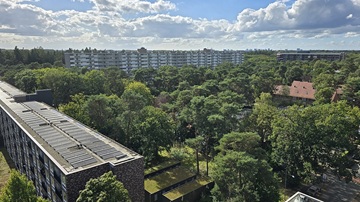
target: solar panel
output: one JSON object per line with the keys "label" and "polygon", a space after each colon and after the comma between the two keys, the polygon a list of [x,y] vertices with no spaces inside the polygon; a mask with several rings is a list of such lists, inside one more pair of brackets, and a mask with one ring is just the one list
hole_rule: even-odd
{"label": "solar panel", "polygon": [[[23,107],[16,108],[17,112],[21,119],[43,138],[49,145],[74,167],[79,167],[89,165],[98,161],[84,148],[86,148],[93,152],[100,157],[105,160],[112,158],[118,158],[127,156],[102,140],[102,136],[94,132],[89,132],[89,130],[81,124],[68,118],[57,111],[47,107],[46,105],[36,102],[25,102]],[[78,147],[77,144],[80,144],[84,147]],[[66,135],[59,131],[63,131]]]}
{"label": "solar panel", "polygon": [[101,156],[101,155],[105,155],[110,154],[117,152],[118,151],[113,148],[106,148],[108,149],[98,151],[97,154]]}
{"label": "solar panel", "polygon": [[68,158],[72,156],[76,156],[84,152],[83,150],[72,151],[68,150],[66,152],[65,150],[62,154],[62,155],[64,158]]}
{"label": "solar panel", "polygon": [[96,162],[96,159],[92,158],[93,159],[89,159],[74,163],[73,165],[75,168],[78,167],[82,167]]}
{"label": "solar panel", "polygon": [[69,162],[77,162],[84,158],[90,158],[87,156],[89,156],[86,152],[82,151],[84,152],[78,153],[75,157],[75,155],[68,156],[67,159]]}
{"label": "solar panel", "polygon": [[97,138],[91,137],[93,138],[89,138],[87,139],[82,141],[82,144],[87,145],[92,143],[93,142],[99,140]]}
{"label": "solar panel", "polygon": [[118,151],[118,152],[110,154],[100,156],[102,157],[100,158],[104,158],[102,159],[107,160],[111,158],[117,158],[117,159],[125,157],[126,155],[121,152]]}

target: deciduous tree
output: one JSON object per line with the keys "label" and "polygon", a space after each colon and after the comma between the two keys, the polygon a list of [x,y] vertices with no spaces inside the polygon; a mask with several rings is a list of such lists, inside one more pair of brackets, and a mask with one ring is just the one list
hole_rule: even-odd
{"label": "deciduous tree", "polygon": [[12,170],[11,173],[10,178],[6,184],[1,191],[0,197],[0,201],[5,202],[42,202],[47,201],[41,197],[37,197],[35,188],[32,182],[33,181],[28,180],[26,176],[22,174],[15,170]]}
{"label": "deciduous tree", "polygon": [[84,190],[80,191],[80,194],[76,202],[91,202],[95,201],[100,202],[130,202],[130,198],[129,197],[128,192],[122,183],[116,179],[116,176],[110,171],[97,178],[93,179],[91,179],[86,183],[85,188]]}

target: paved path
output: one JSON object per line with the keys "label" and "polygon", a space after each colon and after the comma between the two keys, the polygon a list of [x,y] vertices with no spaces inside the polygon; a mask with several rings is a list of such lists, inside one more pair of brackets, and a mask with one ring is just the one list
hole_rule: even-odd
{"label": "paved path", "polygon": [[338,180],[334,175],[328,174],[328,180],[326,183],[322,183],[318,185],[317,186],[321,187],[322,191],[320,195],[316,197],[325,202],[355,202],[359,201],[360,187],[360,185],[353,183],[354,182],[347,183],[343,180]]}

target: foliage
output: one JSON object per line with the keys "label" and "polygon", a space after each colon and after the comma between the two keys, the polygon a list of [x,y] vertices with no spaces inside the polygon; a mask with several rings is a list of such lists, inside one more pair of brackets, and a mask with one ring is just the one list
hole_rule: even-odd
{"label": "foliage", "polygon": [[86,94],[91,95],[96,95],[105,93],[105,75],[103,71],[93,70],[86,72],[83,77],[84,81],[85,88],[86,90]]}
{"label": "foliage", "polygon": [[[92,70],[85,68],[59,68],[62,64],[62,58],[56,53],[38,48],[31,50],[25,50],[16,48],[12,50],[0,50],[0,74],[4,80],[29,93],[40,88],[52,88],[56,105],[60,110],[145,156],[146,163],[159,160],[158,155],[161,150],[168,150],[174,145],[185,143],[193,149],[189,152],[191,164],[195,164],[201,158],[206,160],[206,164],[219,163],[213,170],[210,166],[210,174],[214,171],[219,177],[222,171],[231,172],[252,166],[257,168],[243,174],[254,184],[244,184],[238,189],[239,182],[229,179],[222,182],[219,178],[214,193],[218,200],[257,200],[275,190],[273,183],[273,172],[269,164],[281,172],[285,171],[295,176],[298,182],[307,180],[315,173],[319,173],[329,167],[335,168],[340,175],[348,176],[346,167],[349,163],[349,156],[357,151],[355,144],[358,138],[359,114],[359,99],[360,57],[358,53],[347,53],[345,60],[330,62],[319,60],[304,62],[297,61],[277,62],[274,50],[258,50],[245,53],[245,62],[239,65],[224,63],[214,68],[187,66],[181,68],[170,66],[157,68],[138,68],[128,75],[119,68],[111,67],[98,70]],[[302,80],[312,82],[316,90],[314,106],[294,106],[284,109],[277,108],[279,100],[273,100],[272,95],[275,85],[289,85],[293,80]],[[330,98],[339,86],[343,91],[340,99],[348,102],[330,103]],[[264,183],[268,183],[269,190],[263,187],[254,189],[256,183]],[[224,196],[230,188],[240,196]],[[173,155],[179,158],[186,157],[181,151],[177,152],[173,149]],[[262,172],[271,180],[267,181],[258,174]],[[244,106],[251,109],[248,116],[243,110]],[[233,170],[226,171],[226,166],[235,166]],[[289,94],[288,87],[282,94]],[[248,132],[239,135],[240,130]],[[269,197],[266,201],[274,200]]]}
{"label": "foliage", "polygon": [[195,138],[188,139],[187,138],[186,143],[190,148],[193,148],[196,154],[197,173],[198,174],[200,173],[199,162],[199,152],[202,148],[204,144],[204,137],[202,136],[198,136]]}
{"label": "foliage", "polygon": [[275,105],[272,100],[272,96],[268,93],[262,93],[259,98],[256,99],[254,106],[253,112],[251,113],[250,120],[250,126],[252,131],[256,131],[260,136],[261,137],[260,141],[263,145],[267,146],[269,136],[272,134],[272,129],[271,125],[274,119],[278,114],[278,111]]}
{"label": "foliage", "polygon": [[215,158],[215,164],[213,176],[216,184],[214,189],[212,191],[216,201],[279,201],[279,196],[278,185],[271,168],[261,154],[258,144],[259,136],[254,133],[230,133],[225,135],[220,141],[220,146],[217,148],[221,151]]}
{"label": "foliage", "polygon": [[358,77],[350,77],[346,80],[346,84],[344,90],[344,94],[345,98],[355,105],[358,106],[360,106],[360,76],[356,76]]}
{"label": "foliage", "polygon": [[35,73],[31,70],[29,69],[25,69],[21,71],[14,76],[15,84],[17,86],[22,90],[28,93],[33,93],[37,86],[36,79],[37,81]]}
{"label": "foliage", "polygon": [[15,170],[11,170],[11,173],[10,178],[7,183],[3,188],[1,191],[0,200],[0,201],[5,202],[40,202],[47,201],[41,197],[37,197],[35,188],[32,182],[33,181],[28,180],[26,176],[24,174],[20,174],[19,172]]}
{"label": "foliage", "polygon": [[[306,108],[295,106],[291,107],[282,111],[280,116],[276,117],[273,123],[273,133],[271,137],[272,143],[272,156],[274,161],[279,165],[285,166],[292,175],[299,176],[304,179],[310,177],[313,172],[320,173],[328,167],[336,168],[337,172],[341,173],[345,168],[346,162],[350,160],[346,154],[355,149],[354,140],[358,139],[359,116],[360,118],[359,109],[351,107],[344,102],[312,106]],[[313,143],[316,139],[316,144]]]}
{"label": "foliage", "polygon": [[169,118],[166,113],[159,109],[151,106],[147,106],[141,110],[140,114],[135,122],[135,136],[131,140],[135,146],[136,150],[141,154],[145,155],[145,161],[149,162],[159,156],[159,148],[169,150],[172,144],[173,136],[174,135],[173,124]]}
{"label": "foliage", "polygon": [[86,97],[84,94],[80,93],[81,94],[76,94],[71,96],[71,100],[69,103],[65,104],[60,104],[59,108],[59,112],[60,111],[83,123],[87,124],[90,123],[90,118],[87,114],[85,110],[86,104]]}
{"label": "foliage", "polygon": [[130,198],[129,197],[128,192],[122,183],[116,179],[116,176],[110,171],[106,173],[105,173],[101,176],[97,178],[93,179],[91,179],[86,183],[85,188],[84,190],[80,191],[80,195],[76,201],[79,202],[90,202],[94,201],[101,202],[130,202]]}

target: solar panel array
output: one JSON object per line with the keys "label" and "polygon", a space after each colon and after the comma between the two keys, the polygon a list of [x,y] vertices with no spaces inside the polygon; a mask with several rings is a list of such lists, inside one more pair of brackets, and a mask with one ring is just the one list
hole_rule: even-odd
{"label": "solar panel array", "polygon": [[55,125],[58,127],[63,131],[68,134],[90,150],[102,158],[102,159],[107,160],[111,158],[118,158],[118,159],[126,156],[126,155],[107,144],[103,141],[98,138],[88,134],[88,132],[84,131],[84,129],[78,126],[68,122],[62,122],[58,124]]}
{"label": "solar panel array", "polygon": [[26,123],[26,124],[38,134],[40,135],[42,139],[46,142],[67,161],[72,166],[76,168],[79,167],[89,165],[98,161],[92,156],[83,148],[79,147],[76,143],[64,135],[48,123],[28,109],[24,107],[19,107],[13,111]]}
{"label": "solar panel array", "polygon": [[[41,104],[37,102],[28,102],[23,103],[37,113],[29,113],[33,117],[26,120],[26,123],[30,122],[30,124],[34,123],[36,125],[30,126],[36,132],[66,160],[74,167],[85,166],[96,162],[97,160],[86,151],[83,147],[87,148],[103,159],[106,160],[113,158],[119,159],[127,156],[102,140],[89,133],[89,131],[83,126],[73,121],[66,116],[53,109]],[[77,145],[72,139],[61,133],[58,129],[65,133],[81,144]],[[37,119],[29,120],[37,116]],[[42,120],[39,115],[43,118]]]}

